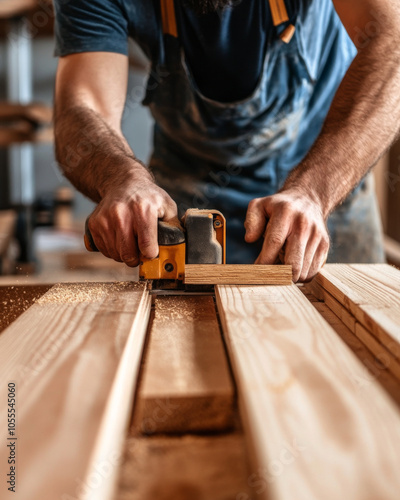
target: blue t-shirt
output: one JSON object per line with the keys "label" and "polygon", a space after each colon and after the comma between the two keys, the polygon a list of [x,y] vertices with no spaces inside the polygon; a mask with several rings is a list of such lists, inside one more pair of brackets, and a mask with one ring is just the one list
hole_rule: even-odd
{"label": "blue t-shirt", "polygon": [[[268,39],[275,34],[268,0],[243,0],[240,4],[221,12],[198,16],[190,8],[181,6],[180,2],[176,2],[176,10],[180,40],[183,46],[188,64],[200,90],[206,97],[223,102],[229,102],[243,99],[250,95],[256,86],[262,71]],[[128,54],[127,38],[141,38],[139,31],[143,31],[145,22],[154,23],[153,15],[158,17],[156,24],[159,28],[159,33],[154,33],[154,38],[161,36],[161,26],[159,16],[159,0],[146,0],[147,4],[140,0],[55,0],[56,18],[56,55],[63,56],[73,53],[88,51],[102,51]],[[293,17],[295,13],[291,2],[287,2],[289,17]]]}

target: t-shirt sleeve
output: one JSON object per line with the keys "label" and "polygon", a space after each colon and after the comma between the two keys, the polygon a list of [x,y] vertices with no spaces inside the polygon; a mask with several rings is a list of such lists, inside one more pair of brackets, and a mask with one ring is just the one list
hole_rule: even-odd
{"label": "t-shirt sleeve", "polygon": [[55,16],[55,56],[62,56],[83,52],[97,52],[101,51],[128,54],[128,20],[119,0],[54,0]]}

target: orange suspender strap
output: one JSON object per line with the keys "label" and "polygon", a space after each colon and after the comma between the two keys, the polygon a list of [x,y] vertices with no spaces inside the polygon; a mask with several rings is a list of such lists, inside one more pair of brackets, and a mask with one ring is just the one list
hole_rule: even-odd
{"label": "orange suspender strap", "polygon": [[168,34],[176,38],[178,37],[176,18],[175,11],[174,0],[160,0],[162,21],[163,31],[164,35]]}
{"label": "orange suspender strap", "polygon": [[[275,27],[280,25],[289,21],[288,15],[284,0],[269,0],[270,7],[272,15],[273,22]],[[293,36],[295,32],[295,25],[289,24],[280,35],[282,42],[289,43]]]}
{"label": "orange suspender strap", "polygon": [[[164,34],[168,34],[176,38],[178,37],[174,0],[160,0],[162,20],[163,32]],[[269,0],[274,26],[278,26],[289,21],[289,18],[284,0]],[[293,36],[295,31],[295,26],[289,24],[280,35],[280,37],[285,43],[289,43]]]}

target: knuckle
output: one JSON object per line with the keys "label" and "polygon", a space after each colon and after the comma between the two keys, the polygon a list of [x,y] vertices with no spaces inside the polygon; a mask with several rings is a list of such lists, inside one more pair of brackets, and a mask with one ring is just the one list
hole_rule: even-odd
{"label": "knuckle", "polygon": [[269,245],[273,246],[274,247],[282,246],[284,241],[284,238],[279,234],[271,234],[269,237]]}
{"label": "knuckle", "polygon": [[313,230],[315,226],[311,222],[308,217],[303,214],[300,214],[296,221],[296,228],[298,232],[298,233],[303,235],[310,232],[310,230]]}
{"label": "knuckle", "polygon": [[106,216],[102,215],[98,215],[95,220],[90,223],[89,224],[89,228],[91,232],[100,232],[102,231],[107,232],[109,228],[109,224],[108,219]]}
{"label": "knuckle", "polygon": [[121,218],[123,209],[123,204],[118,202],[113,204],[112,204],[109,209],[109,215],[114,219],[118,220]]}
{"label": "knuckle", "polygon": [[279,201],[275,206],[276,208],[280,213],[283,218],[290,217],[294,214],[295,211],[292,205],[283,199],[282,201]]}
{"label": "knuckle", "polygon": [[321,244],[321,248],[325,253],[329,250],[330,244],[330,242],[329,237],[325,236],[321,239],[321,241],[320,246]]}
{"label": "knuckle", "polygon": [[173,199],[169,197],[168,202],[169,208],[175,212],[177,212],[177,204]]}
{"label": "knuckle", "polygon": [[250,211],[251,211],[257,208],[259,201],[259,199],[257,198],[253,199],[249,202],[249,203],[248,207]]}
{"label": "knuckle", "polygon": [[142,234],[140,238],[140,246],[142,249],[144,248],[148,249],[147,248],[151,246],[151,240],[148,234]]}

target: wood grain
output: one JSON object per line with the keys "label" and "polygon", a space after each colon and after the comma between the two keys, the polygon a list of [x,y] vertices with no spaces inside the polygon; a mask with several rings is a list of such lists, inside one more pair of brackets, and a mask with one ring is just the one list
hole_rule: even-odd
{"label": "wood grain", "polygon": [[357,319],[342,303],[337,300],[326,290],[322,286],[317,283],[318,279],[314,279],[311,283],[307,285],[308,289],[315,293],[325,304],[351,331],[374,355],[384,363],[385,367],[389,369],[396,378],[400,381],[400,367],[398,356],[400,347],[394,340],[390,338],[382,343],[366,328],[360,323]]}
{"label": "wood grain", "polygon": [[253,453],[252,484],[257,484],[261,498],[273,499],[323,500],[381,498],[397,500],[400,486],[400,478],[397,471],[400,458],[400,414],[392,401],[374,379],[360,388],[357,380],[370,378],[367,371],[295,285],[288,287],[252,287],[218,286],[216,290],[218,308],[238,389],[240,409],[249,444]]}
{"label": "wood grain", "polygon": [[290,285],[292,282],[292,270],[291,266],[281,265],[238,265],[234,264],[222,265],[200,264],[187,264],[185,267],[185,284],[211,284],[256,285]]}
{"label": "wood grain", "polygon": [[375,336],[370,333],[370,331],[364,328],[360,323],[356,322],[354,333],[364,344],[384,365],[400,382],[400,364],[396,357],[393,356],[389,345],[387,347],[378,341]]}
{"label": "wood grain", "polygon": [[[53,287],[0,335],[0,390],[2,401],[6,401],[6,390],[8,381],[15,381],[17,389],[17,420],[18,492],[14,498],[37,500],[46,498],[79,498],[105,500],[111,498],[117,475],[130,412],[150,308],[150,298],[142,285],[127,283],[99,284],[66,284]],[[5,430],[5,404],[0,407],[1,436],[3,441]],[[5,469],[6,452],[4,447],[0,450],[1,470]],[[0,489],[2,498],[6,482],[1,482]]]}
{"label": "wood grain", "polygon": [[400,383],[388,369],[388,365],[387,350],[384,356],[375,355],[356,335],[354,331],[347,327],[345,323],[331,310],[325,302],[319,300],[310,290],[309,283],[307,286],[299,288],[321,315],[329,324],[363,364],[368,369],[368,376],[364,378],[359,378],[357,382],[358,386],[362,388],[369,384],[371,380],[376,380],[383,387],[400,408]]}
{"label": "wood grain", "polygon": [[143,433],[177,433],[225,430],[233,426],[235,393],[222,340],[213,298],[208,296],[194,297],[158,297],[155,301],[155,311],[149,335],[149,341],[135,411],[135,426]]}
{"label": "wood grain", "polygon": [[400,272],[392,267],[384,264],[368,265],[350,265],[332,264],[324,267],[316,278],[318,284],[328,292],[354,316],[359,323],[389,349],[391,353],[396,359],[400,360]]}

